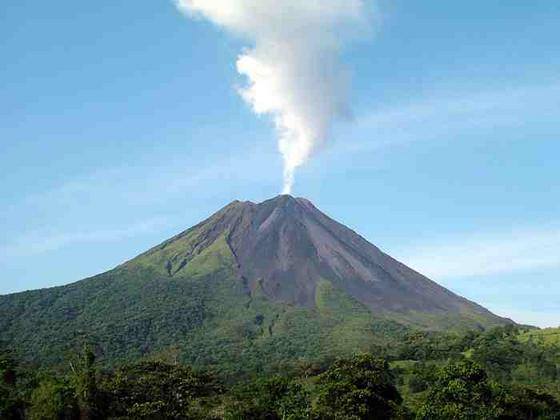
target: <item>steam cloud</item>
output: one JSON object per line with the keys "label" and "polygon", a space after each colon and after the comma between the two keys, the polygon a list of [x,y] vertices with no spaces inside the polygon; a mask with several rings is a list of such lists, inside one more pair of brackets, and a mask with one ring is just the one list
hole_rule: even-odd
{"label": "steam cloud", "polygon": [[237,71],[247,78],[248,85],[240,90],[241,95],[257,114],[268,114],[273,116],[278,137],[279,149],[284,159],[284,180],[283,193],[289,194],[293,187],[295,171],[308,160],[323,142],[327,139],[332,122],[347,113],[347,95],[348,73],[339,62],[339,54],[344,41],[352,37],[365,21],[365,0],[176,0],[177,7],[191,16],[201,16],[234,33],[242,36],[254,43],[253,49],[244,51],[237,59]]}

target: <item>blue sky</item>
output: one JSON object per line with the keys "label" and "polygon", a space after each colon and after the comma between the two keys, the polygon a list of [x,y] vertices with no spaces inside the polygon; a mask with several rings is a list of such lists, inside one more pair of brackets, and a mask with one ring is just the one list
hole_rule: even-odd
{"label": "blue sky", "polygon": [[[254,116],[234,90],[241,81],[235,70],[235,58],[246,44],[201,20],[195,22],[178,13],[172,1],[138,2],[100,0],[96,2],[5,0],[0,7],[0,169],[0,294],[60,285],[106,270],[194,224],[235,198],[259,201],[277,194],[281,186],[282,164],[269,118]],[[455,291],[517,321],[547,326],[560,325],[560,56],[560,3],[546,0],[473,1],[465,2],[382,0],[375,3],[374,32],[345,50],[343,59],[352,71],[352,120],[337,124],[327,145],[297,175],[295,195],[307,197],[326,213],[352,227],[376,245]]]}

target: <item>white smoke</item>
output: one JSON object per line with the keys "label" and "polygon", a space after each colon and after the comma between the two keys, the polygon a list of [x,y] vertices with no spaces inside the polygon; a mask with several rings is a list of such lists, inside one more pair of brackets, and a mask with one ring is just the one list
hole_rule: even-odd
{"label": "white smoke", "polygon": [[279,140],[279,149],[284,159],[284,182],[283,193],[289,194],[293,188],[295,170],[307,161],[327,137],[333,121],[347,112],[347,90],[348,74],[338,60],[343,42],[351,37],[365,22],[365,0],[176,0],[178,7],[192,16],[201,16],[226,29],[249,39],[255,45],[238,56],[237,71],[248,78],[248,85],[239,92],[257,114],[268,114],[273,116]]}

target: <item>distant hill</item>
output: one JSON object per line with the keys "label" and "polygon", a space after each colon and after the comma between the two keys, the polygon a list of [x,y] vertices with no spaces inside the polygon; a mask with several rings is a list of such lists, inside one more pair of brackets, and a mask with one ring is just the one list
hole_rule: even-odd
{"label": "distant hill", "polygon": [[547,328],[543,329],[530,329],[526,331],[520,336],[520,340],[526,342],[528,341],[547,346],[560,346],[560,328]]}
{"label": "distant hill", "polygon": [[201,223],[108,272],[70,285],[0,297],[0,341],[15,349],[28,360],[53,364],[61,362],[66,352],[84,340],[93,341],[108,364],[171,351],[187,362],[197,365],[212,365],[229,372],[281,369],[283,365],[303,360],[316,360],[392,344],[409,327],[430,330],[484,328],[511,323],[476,304],[454,294],[385,254],[356,233],[326,216],[305,199],[283,195],[259,204],[235,201]]}

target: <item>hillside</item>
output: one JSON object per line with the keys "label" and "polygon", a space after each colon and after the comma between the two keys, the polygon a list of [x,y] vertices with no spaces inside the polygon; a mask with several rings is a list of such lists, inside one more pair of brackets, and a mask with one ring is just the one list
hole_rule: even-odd
{"label": "hillside", "polygon": [[144,356],[172,352],[188,363],[215,367],[225,372],[276,370],[300,360],[320,360],[391,344],[410,327],[431,330],[481,328],[512,323],[454,294],[388,256],[354,232],[323,214],[308,201],[287,196],[280,196],[262,203],[233,202],[203,222],[108,272],[67,286],[0,297],[0,340],[30,361],[57,364],[81,341],[93,342],[107,364],[134,360]]}
{"label": "hillside", "polygon": [[542,345],[547,346],[560,346],[560,328],[546,328],[544,329],[531,329],[526,331],[520,335],[520,340],[524,342],[531,342]]}

